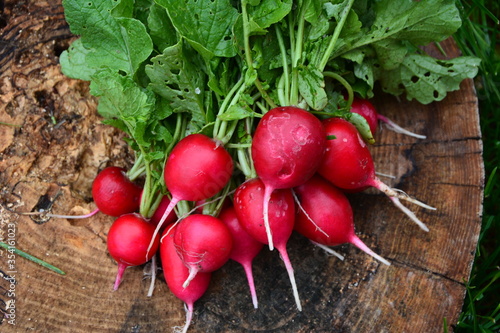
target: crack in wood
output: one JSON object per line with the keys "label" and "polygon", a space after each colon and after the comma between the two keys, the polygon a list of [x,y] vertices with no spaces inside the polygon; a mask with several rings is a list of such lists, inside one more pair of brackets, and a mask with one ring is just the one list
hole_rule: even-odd
{"label": "crack in wood", "polygon": [[434,271],[428,269],[415,264],[410,263],[401,261],[393,258],[388,258],[386,257],[387,260],[391,261],[392,264],[396,264],[397,266],[409,268],[420,271],[424,273],[425,273],[443,278],[449,281],[465,287],[465,283],[463,282],[458,281],[452,278],[445,275],[445,274]]}

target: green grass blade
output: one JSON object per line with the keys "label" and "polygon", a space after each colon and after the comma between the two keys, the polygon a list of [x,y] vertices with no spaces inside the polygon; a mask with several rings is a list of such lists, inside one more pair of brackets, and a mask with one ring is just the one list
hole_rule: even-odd
{"label": "green grass blade", "polygon": [[12,251],[17,255],[24,258],[34,262],[59,274],[63,275],[67,274],[65,272],[58,268],[44,261],[29,254],[14,247],[12,247],[5,243],[1,242],[0,243],[0,247],[2,247],[8,250],[8,251]]}

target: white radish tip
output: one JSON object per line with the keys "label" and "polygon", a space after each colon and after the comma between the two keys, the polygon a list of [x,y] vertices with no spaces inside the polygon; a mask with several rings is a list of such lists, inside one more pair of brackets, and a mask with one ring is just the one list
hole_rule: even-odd
{"label": "white radish tip", "polygon": [[329,247],[311,240],[311,244],[312,243],[316,246],[322,249],[329,254],[334,256],[343,261],[344,260],[344,256],[335,251]]}
{"label": "white radish tip", "polygon": [[302,308],[300,299],[294,275],[294,271],[286,249],[287,248],[281,248],[283,249],[278,248],[279,251],[282,259],[285,265],[292,287],[294,298],[296,302],[297,307],[299,311],[302,311]]}
{"label": "white radish tip", "polygon": [[417,218],[415,214],[401,203],[399,199],[395,197],[389,197],[394,204],[402,211],[423,230],[427,232],[429,231],[428,227],[421,221]]}
{"label": "white radish tip", "polygon": [[392,264],[391,263],[370,249],[358,236],[354,235],[350,242],[357,247],[374,258],[383,263],[386,265],[390,266]]}

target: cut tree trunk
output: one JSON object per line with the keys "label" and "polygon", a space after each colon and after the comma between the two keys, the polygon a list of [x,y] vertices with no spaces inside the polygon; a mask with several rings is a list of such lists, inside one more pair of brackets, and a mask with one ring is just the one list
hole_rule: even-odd
{"label": "cut tree trunk", "polygon": [[[445,319],[451,331],[461,310],[475,252],[481,221],[484,178],[477,101],[472,80],[464,80],[459,91],[451,93],[441,102],[423,105],[378,93],[374,103],[380,112],[402,126],[428,137],[421,140],[395,133],[382,126],[372,150],[378,172],[394,176],[381,179],[438,209],[434,211],[410,206],[431,230],[424,233],[382,194],[372,191],[349,196],[355,212],[356,232],[368,246],[391,262],[392,266],[385,266],[352,246],[343,245],[334,249],[346,256],[344,262],[329,255],[294,233],[288,245],[303,306],[303,312],[297,311],[285,269],[276,251],[262,251],[253,264],[260,309],[254,311],[242,267],[232,261],[214,274],[208,292],[196,303],[191,332],[441,332]],[[117,266],[106,251],[106,235],[113,218],[100,214],[85,220],[38,219],[18,214],[44,208],[60,214],[82,214],[92,211],[91,183],[98,171],[107,165],[130,166],[133,159],[120,131],[102,124],[96,112],[97,101],[89,93],[89,83],[67,78],[60,71],[58,56],[75,38],[68,29],[60,1],[12,1],[5,1],[0,24],[0,237],[3,241],[61,268],[67,275],[60,275],[4,249],[0,249],[0,286],[7,291],[0,294],[9,316],[0,326],[1,332],[165,332],[184,324],[185,313],[182,303],[169,292],[160,273],[153,297],[146,297],[150,279],[144,278],[143,267],[128,268],[118,292],[112,289]],[[450,58],[459,53],[451,39],[441,44]],[[442,56],[432,48],[433,55]]]}

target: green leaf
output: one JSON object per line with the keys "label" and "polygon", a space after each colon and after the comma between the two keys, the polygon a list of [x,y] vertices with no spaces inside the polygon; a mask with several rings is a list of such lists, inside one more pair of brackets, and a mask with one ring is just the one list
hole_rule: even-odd
{"label": "green leaf", "polygon": [[254,116],[255,114],[251,109],[243,107],[240,105],[236,104],[231,106],[230,106],[228,110],[222,114],[218,116],[221,120],[226,121],[238,120]]}
{"label": "green leaf", "polygon": [[412,54],[405,58],[402,64],[398,69],[381,74],[380,80],[384,91],[388,92],[395,95],[399,95],[405,92],[408,100],[415,99],[424,104],[442,100],[448,92],[458,90],[462,81],[467,78],[472,78],[476,76],[480,60],[474,57],[461,57],[449,60],[440,60],[424,55]]}
{"label": "green leaf", "polygon": [[151,6],[149,14],[147,21],[150,35],[154,44],[158,49],[161,52],[167,47],[175,45],[178,41],[176,31],[171,22],[166,10],[162,7],[156,4]]}
{"label": "green leaf", "polygon": [[345,119],[352,123],[357,129],[361,136],[366,142],[370,144],[374,144],[375,140],[372,133],[370,129],[370,127],[367,121],[362,115],[352,112],[346,112],[345,115]]}
{"label": "green leaf", "polygon": [[90,88],[93,95],[99,97],[98,111],[104,118],[112,120],[117,118],[122,124],[117,123],[116,120],[113,123],[118,125],[119,128],[125,130],[140,146],[149,147],[152,142],[148,138],[148,134],[146,131],[148,124],[156,119],[154,115],[155,97],[153,92],[139,87],[130,77],[121,75],[109,69],[96,72],[92,77]]}
{"label": "green leaf", "polygon": [[[141,63],[147,59],[152,51],[152,42],[143,24],[138,20],[126,17],[115,18],[112,14],[116,2],[105,0],[64,0],[63,4],[65,11],[65,16],[73,34],[81,36],[81,47],[75,48],[81,55],[82,47],[87,50],[85,57],[85,63],[88,68],[84,73],[106,67],[129,74],[134,75]],[[68,58],[74,58],[70,49]]]}
{"label": "green leaf", "polygon": [[204,58],[208,60],[214,57],[231,57],[236,55],[236,50],[232,36],[232,29],[238,15],[237,11],[231,4],[229,0],[216,0],[208,1],[186,0],[155,0],[158,4],[166,8],[174,26],[180,35],[184,37]]}
{"label": "green leaf", "polygon": [[63,74],[71,78],[79,79],[87,81],[90,81],[91,77],[95,70],[95,69],[89,67],[86,61],[86,56],[90,51],[84,48],[81,42],[81,39],[77,39],[70,45],[69,49],[62,52],[60,58],[60,63]]}
{"label": "green leaf", "polygon": [[[381,49],[387,49],[387,45],[392,43],[385,40],[406,41],[415,45],[425,45],[431,42],[444,40],[456,31],[461,24],[461,20],[454,0],[418,1],[382,0],[374,2],[373,14],[361,13],[358,17],[369,18],[369,27],[365,25],[362,29],[347,30],[347,34],[343,33],[336,48],[333,53],[333,58],[357,48],[379,43]],[[371,22],[371,15],[375,16]],[[398,54],[402,51],[398,50]]]}
{"label": "green leaf", "polygon": [[461,26],[461,21],[459,13],[454,0],[424,1],[413,1],[383,0],[376,3],[377,15],[370,32],[373,37],[379,40],[389,38],[410,41],[416,45],[424,45],[434,41],[441,41],[445,39],[455,32]]}
{"label": "green leaf", "polygon": [[325,107],[328,102],[328,98],[325,91],[324,86],[325,88],[324,78],[322,74],[319,70],[315,68],[305,67],[301,67],[298,69],[299,87],[299,91],[301,95],[310,107],[315,110],[321,110]]}
{"label": "green leaf", "polygon": [[248,11],[250,17],[252,22],[262,30],[266,29],[275,23],[279,22],[288,14],[289,14],[292,8],[293,2],[292,0],[263,0],[257,5],[249,6]]}
{"label": "green leaf", "polygon": [[391,70],[397,68],[404,60],[407,54],[411,51],[415,51],[415,48],[413,48],[404,41],[393,39],[387,39],[374,44],[373,45],[375,51],[378,57],[379,63],[381,67],[385,70]]}
{"label": "green leaf", "polygon": [[152,64],[146,66],[145,71],[151,81],[149,88],[167,100],[171,109],[174,112],[189,112],[192,116],[192,120],[200,129],[207,121],[204,106],[206,76],[200,69],[202,61],[196,53],[189,51],[188,47],[184,47],[182,42],[179,43],[164,50],[162,54],[151,59]]}

